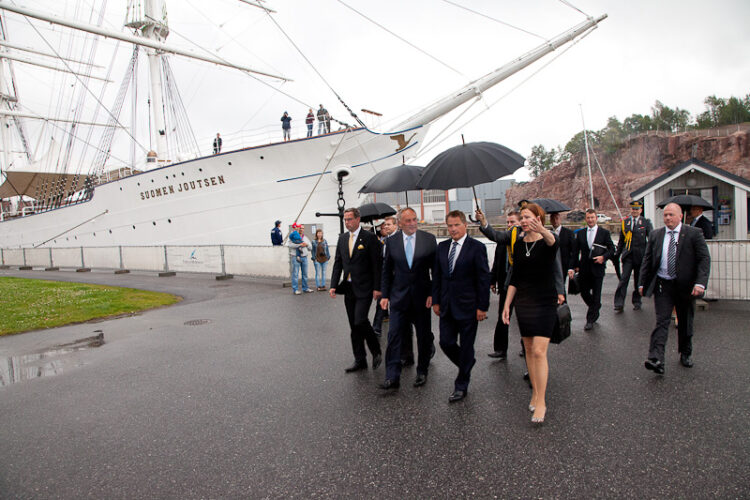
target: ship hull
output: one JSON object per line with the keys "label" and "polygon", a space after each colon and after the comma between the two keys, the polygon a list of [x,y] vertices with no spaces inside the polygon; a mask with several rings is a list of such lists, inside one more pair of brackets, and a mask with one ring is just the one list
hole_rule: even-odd
{"label": "ship hull", "polygon": [[378,134],[366,129],[358,129],[309,138],[233,151],[158,168],[97,186],[89,201],[0,222],[0,248],[37,247],[234,244],[239,245],[270,245],[270,229],[278,218],[286,225],[299,218],[301,223],[322,225],[328,239],[334,238],[339,230],[338,220],[330,217],[316,218],[315,212],[337,213],[338,185],[334,172],[344,168],[349,172],[344,181],[344,197],[347,207],[362,204],[357,191],[374,173],[400,164],[416,155],[427,131],[427,126],[390,134]]}

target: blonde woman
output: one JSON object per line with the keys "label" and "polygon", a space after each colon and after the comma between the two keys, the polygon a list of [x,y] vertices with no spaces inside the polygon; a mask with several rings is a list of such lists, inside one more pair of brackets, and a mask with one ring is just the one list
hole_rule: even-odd
{"label": "blonde woman", "polygon": [[545,395],[548,376],[547,350],[557,316],[557,305],[562,304],[565,296],[559,294],[555,284],[555,274],[558,245],[554,234],[544,227],[545,211],[539,206],[531,202],[522,207],[520,214],[520,222],[524,235],[521,241],[516,242],[513,252],[513,269],[502,314],[503,323],[509,324],[511,304],[515,310],[526,353],[526,360],[532,388],[532,396],[528,408],[533,414],[531,422],[537,424],[544,423],[546,411]]}

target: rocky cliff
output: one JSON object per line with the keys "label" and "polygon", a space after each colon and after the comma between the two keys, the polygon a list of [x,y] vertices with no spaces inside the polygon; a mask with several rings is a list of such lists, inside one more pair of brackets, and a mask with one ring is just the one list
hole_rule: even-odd
{"label": "rocky cliff", "polygon": [[[595,154],[620,208],[625,212],[630,199],[629,194],[674,167],[693,157],[745,178],[750,178],[750,124],[746,123],[738,126],[673,134],[659,133],[642,134],[628,139],[616,152],[607,155],[597,149]],[[506,211],[516,206],[519,200],[544,197],[556,199],[576,209],[584,209],[590,205],[588,170],[585,152],[556,166],[527,183],[510,188],[506,193]],[[616,217],[616,210],[595,160],[591,156],[593,188],[597,211]]]}

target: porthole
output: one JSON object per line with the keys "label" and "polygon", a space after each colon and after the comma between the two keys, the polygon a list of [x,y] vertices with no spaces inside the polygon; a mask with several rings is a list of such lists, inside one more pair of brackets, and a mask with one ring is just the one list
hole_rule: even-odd
{"label": "porthole", "polygon": [[155,227],[156,223],[155,220],[154,222],[153,220],[152,223]]}
{"label": "porthole", "polygon": [[122,187],[120,187],[119,190],[122,191]]}
{"label": "porthole", "polygon": [[132,229],[135,230],[136,228],[136,226],[134,225],[132,225]]}
{"label": "porthole", "polygon": [[137,186],[140,186],[140,182],[139,183],[138,181]]}
{"label": "porthole", "polygon": [[112,234],[112,230],[110,228],[109,233],[110,234]]}
{"label": "porthole", "polygon": [[181,172],[181,175],[184,176],[185,175],[184,172]]}
{"label": "porthole", "polygon": [[202,172],[202,168],[197,169],[201,172]]}
{"label": "porthole", "polygon": [[260,159],[263,160],[264,158],[264,156],[260,156]]}
{"label": "porthole", "polygon": [[154,183],[154,179],[151,179],[151,182]]}
{"label": "porthole", "polygon": [[231,167],[232,163],[233,162],[228,162],[228,166],[229,164]]}
{"label": "porthole", "polygon": [[168,223],[171,223],[172,222],[171,219],[168,219]]}

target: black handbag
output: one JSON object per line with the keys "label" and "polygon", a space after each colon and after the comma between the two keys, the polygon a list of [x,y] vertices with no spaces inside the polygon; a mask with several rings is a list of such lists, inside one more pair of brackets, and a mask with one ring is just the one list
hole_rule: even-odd
{"label": "black handbag", "polygon": [[578,283],[579,273],[575,273],[573,278],[569,278],[568,289],[568,295],[576,295],[580,293],[580,291]]}
{"label": "black handbag", "polygon": [[570,309],[567,303],[558,306],[557,311],[557,319],[550,339],[550,343],[559,344],[571,335],[571,325],[572,317]]}

